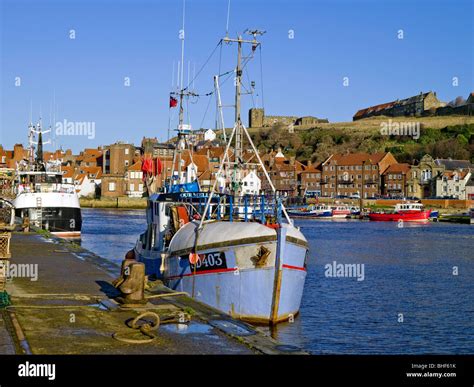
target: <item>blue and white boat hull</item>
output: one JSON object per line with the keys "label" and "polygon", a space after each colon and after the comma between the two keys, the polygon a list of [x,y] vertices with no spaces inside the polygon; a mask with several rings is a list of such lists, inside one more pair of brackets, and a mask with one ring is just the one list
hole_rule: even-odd
{"label": "blue and white boat hull", "polygon": [[234,222],[214,222],[204,223],[203,228],[199,233],[198,242],[194,253],[196,222],[188,223],[178,231],[171,241],[169,251],[165,258],[160,255],[148,256],[138,250],[139,260],[145,262],[148,273],[161,276],[166,285],[175,290],[186,292],[196,299],[236,318],[255,323],[276,323],[290,319],[298,313],[300,307],[306,275],[307,242],[302,233],[292,225],[284,224],[279,229],[271,228],[258,223]]}

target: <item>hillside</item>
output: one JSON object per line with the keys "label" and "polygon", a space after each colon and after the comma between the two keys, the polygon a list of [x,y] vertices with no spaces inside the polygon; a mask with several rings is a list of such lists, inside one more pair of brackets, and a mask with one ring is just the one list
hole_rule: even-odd
{"label": "hillside", "polygon": [[[282,148],[286,154],[294,156],[301,161],[322,161],[333,153],[358,152],[369,152],[388,151],[392,152],[399,162],[412,162],[419,159],[426,153],[442,158],[467,159],[474,161],[474,117],[464,116],[440,116],[415,118],[411,117],[388,117],[380,116],[359,120],[354,122],[322,123],[313,128],[300,130],[295,127],[295,133],[289,133],[287,129],[279,126],[268,128],[250,129],[251,135],[259,150]],[[419,127],[419,139],[412,136],[386,135],[381,134],[382,125],[386,125],[389,121],[392,125],[409,122]]]}

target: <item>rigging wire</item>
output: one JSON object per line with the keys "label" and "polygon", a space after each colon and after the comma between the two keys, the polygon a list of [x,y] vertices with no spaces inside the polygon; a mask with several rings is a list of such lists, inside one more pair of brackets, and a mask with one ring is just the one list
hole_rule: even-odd
{"label": "rigging wire", "polygon": [[204,63],[195,75],[191,81],[188,80],[189,82],[187,86],[183,89],[183,91],[187,90],[190,86],[197,78],[200,74],[204,68],[208,63],[216,51],[219,46],[221,45],[222,41],[222,39],[221,39],[211,53]]}
{"label": "rigging wire", "polygon": [[[200,125],[200,129],[203,128],[204,121],[205,119],[210,106],[210,103],[212,99],[212,95],[210,95],[208,101],[206,109]],[[217,116],[216,119],[217,121]]]}

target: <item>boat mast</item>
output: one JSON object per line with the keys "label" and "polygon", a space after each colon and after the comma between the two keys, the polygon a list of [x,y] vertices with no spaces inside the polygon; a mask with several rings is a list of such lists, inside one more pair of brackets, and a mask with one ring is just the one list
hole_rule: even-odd
{"label": "boat mast", "polygon": [[218,117],[216,120],[216,130],[221,129],[222,129],[223,133],[224,143],[225,141],[227,144],[227,139],[224,120],[223,111],[222,101],[221,98],[219,82],[219,77],[220,76],[216,75],[214,77],[214,81],[216,97],[216,101],[218,113]]}
{"label": "boat mast", "polygon": [[185,37],[185,0],[183,0],[182,30],[180,32],[182,41],[181,48],[181,72],[180,77],[179,108],[178,136],[178,154],[179,158],[178,163],[178,175],[179,183],[181,183],[181,169],[182,157],[181,152],[182,140],[181,130],[183,129],[184,115],[183,99],[184,95],[183,89],[184,69],[184,59]]}
{"label": "boat mast", "polygon": [[185,37],[185,0],[183,0],[183,9],[182,28],[180,31],[180,39],[182,40],[181,47],[181,60],[178,64],[178,75],[177,73],[179,91],[170,94],[179,96],[179,112],[177,132],[178,132],[178,138],[173,160],[171,180],[170,184],[173,185],[173,181],[175,174],[176,155],[178,159],[178,165],[177,169],[178,173],[178,184],[181,184],[182,166],[182,151],[186,146],[186,134],[184,130],[184,103],[183,105],[184,96],[189,96],[195,94],[186,90],[183,83],[184,79],[184,59]]}
{"label": "boat mast", "polygon": [[[237,63],[235,73],[235,125],[234,123],[235,131],[235,144],[234,153],[235,157],[234,164],[234,170],[236,174],[239,174],[240,165],[243,161],[242,156],[243,150],[242,139],[243,125],[241,119],[241,82],[243,69],[242,68],[242,44],[250,44],[252,47],[252,52],[249,57],[246,57],[246,60],[252,57],[255,50],[260,44],[257,40],[257,35],[263,35],[266,31],[252,30],[247,29],[245,32],[253,36],[253,40],[246,40],[242,38],[242,35],[238,35],[237,39],[228,38],[228,34],[221,40],[226,43],[237,43]],[[234,187],[231,188],[235,191]],[[240,176],[237,177],[239,180]]]}
{"label": "boat mast", "polygon": [[242,37],[240,34],[237,39],[238,47],[237,63],[236,70],[235,85],[236,89],[235,100],[235,123],[236,127],[235,140],[235,162],[240,164],[242,155],[242,144],[241,121],[241,79],[242,71],[241,67],[242,47]]}

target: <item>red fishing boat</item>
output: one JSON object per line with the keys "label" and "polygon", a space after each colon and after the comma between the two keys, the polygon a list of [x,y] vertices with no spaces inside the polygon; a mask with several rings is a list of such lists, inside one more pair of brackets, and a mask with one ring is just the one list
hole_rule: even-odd
{"label": "red fishing boat", "polygon": [[370,220],[375,221],[397,221],[420,222],[425,222],[429,220],[431,212],[431,210],[425,210],[422,204],[418,203],[400,203],[396,205],[394,212],[372,212],[368,214]]}

